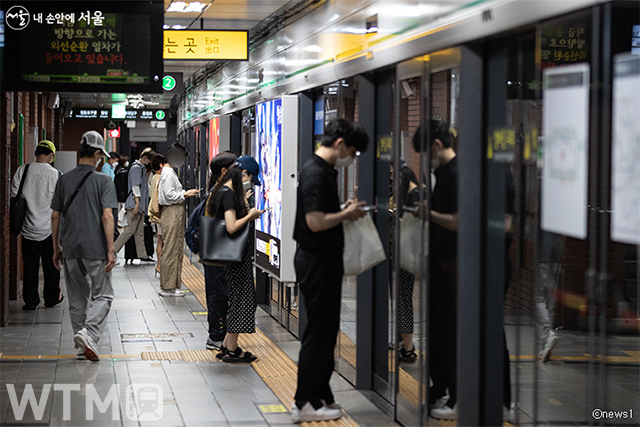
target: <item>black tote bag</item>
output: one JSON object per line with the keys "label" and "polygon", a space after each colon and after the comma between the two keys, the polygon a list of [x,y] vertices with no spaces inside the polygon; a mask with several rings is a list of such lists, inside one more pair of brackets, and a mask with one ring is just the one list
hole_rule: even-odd
{"label": "black tote bag", "polygon": [[243,260],[248,250],[250,231],[250,227],[247,225],[231,236],[227,231],[225,221],[211,217],[204,216],[200,218],[199,230],[200,240],[200,254],[202,263],[207,265],[228,267],[240,264]]}
{"label": "black tote bag", "polygon": [[23,187],[30,164],[26,164],[22,177],[17,195],[10,199],[10,231],[11,235],[18,236],[21,232],[27,211],[26,200],[22,196]]}

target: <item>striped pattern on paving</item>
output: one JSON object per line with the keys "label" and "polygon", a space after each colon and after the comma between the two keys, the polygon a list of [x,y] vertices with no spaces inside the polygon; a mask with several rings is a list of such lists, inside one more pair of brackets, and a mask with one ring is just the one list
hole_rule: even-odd
{"label": "striped pattern on paving", "polygon": [[216,358],[216,352],[207,350],[181,350],[179,351],[150,351],[142,352],[141,355],[142,360],[149,361],[165,361],[180,360],[190,362],[202,362],[206,361],[213,362],[221,361]]}
{"label": "striped pattern on paving", "polygon": [[[257,361],[251,363],[252,366],[287,409],[293,403],[297,381],[297,365],[272,341],[257,327],[255,334],[240,334],[239,344],[259,357]],[[182,277],[184,283],[206,309],[206,297],[204,275],[184,256]],[[303,423],[302,426],[335,427],[357,427],[358,425],[346,412],[342,419],[328,422]],[[207,352],[212,355],[215,360],[215,352]],[[152,353],[172,353],[170,352],[148,352]]]}

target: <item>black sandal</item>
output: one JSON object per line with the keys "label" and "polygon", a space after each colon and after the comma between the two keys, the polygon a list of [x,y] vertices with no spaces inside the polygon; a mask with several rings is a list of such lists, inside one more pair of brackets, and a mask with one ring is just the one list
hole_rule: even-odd
{"label": "black sandal", "polygon": [[226,363],[250,363],[258,359],[257,357],[248,352],[246,350],[242,356],[243,351],[239,346],[233,351],[227,350],[227,354],[221,360]]}
{"label": "black sandal", "polygon": [[399,350],[399,362],[404,363],[413,363],[417,360],[417,355],[415,351],[415,345],[411,350],[407,350],[402,346]]}
{"label": "black sandal", "polygon": [[220,349],[219,353],[216,354],[216,358],[221,360],[224,356],[228,354],[228,350],[223,344],[220,348]]}

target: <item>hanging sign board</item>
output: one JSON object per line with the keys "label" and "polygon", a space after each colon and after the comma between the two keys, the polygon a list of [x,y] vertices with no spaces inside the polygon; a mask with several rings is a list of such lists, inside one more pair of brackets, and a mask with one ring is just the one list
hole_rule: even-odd
{"label": "hanging sign board", "polygon": [[543,149],[542,202],[541,222],[543,230],[584,240],[587,236],[588,157],[589,64],[577,64],[575,65],[545,69],[543,73],[543,134],[544,138]]}
{"label": "hanging sign board", "polygon": [[615,56],[613,88],[612,145],[612,217],[611,238],[615,241],[638,245],[640,244],[640,161],[640,122],[639,118],[640,106],[640,56],[625,54]]}
{"label": "hanging sign board", "polygon": [[248,31],[214,31],[202,30],[198,31],[182,30],[164,30],[164,44],[163,57],[167,60],[229,60],[248,61]]}
{"label": "hanging sign board", "polygon": [[121,92],[162,93],[162,23],[164,18],[163,1],[93,1],[89,2],[3,1],[0,5],[5,15],[5,52],[12,65],[4,70],[3,90],[38,91]]}

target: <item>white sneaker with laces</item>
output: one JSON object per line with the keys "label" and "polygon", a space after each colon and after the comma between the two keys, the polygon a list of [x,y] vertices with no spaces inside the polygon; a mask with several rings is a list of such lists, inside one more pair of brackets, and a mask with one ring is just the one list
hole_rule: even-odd
{"label": "white sneaker with laces", "polygon": [[450,420],[457,420],[457,404],[452,408],[446,405],[441,408],[431,410],[431,418]]}
{"label": "white sneaker with laces", "polygon": [[539,357],[543,362],[547,362],[551,356],[551,352],[556,345],[558,341],[558,337],[555,332],[551,332],[548,337],[544,347],[542,351],[540,352]]}
{"label": "white sneaker with laces", "polygon": [[336,420],[342,417],[342,410],[338,409],[331,409],[327,406],[323,406],[316,410],[308,401],[300,410],[294,402],[291,409],[292,417],[292,422],[295,423]]}
{"label": "white sneaker with laces", "polygon": [[169,297],[183,297],[185,296],[185,292],[178,289],[173,289],[175,290],[166,290],[168,291],[162,290],[159,294],[160,296]]}
{"label": "white sneaker with laces", "polygon": [[95,342],[87,335],[86,329],[82,328],[74,337],[74,342],[76,345],[76,347],[83,351],[85,358],[93,362],[97,362],[100,361],[100,355],[98,351]]}

